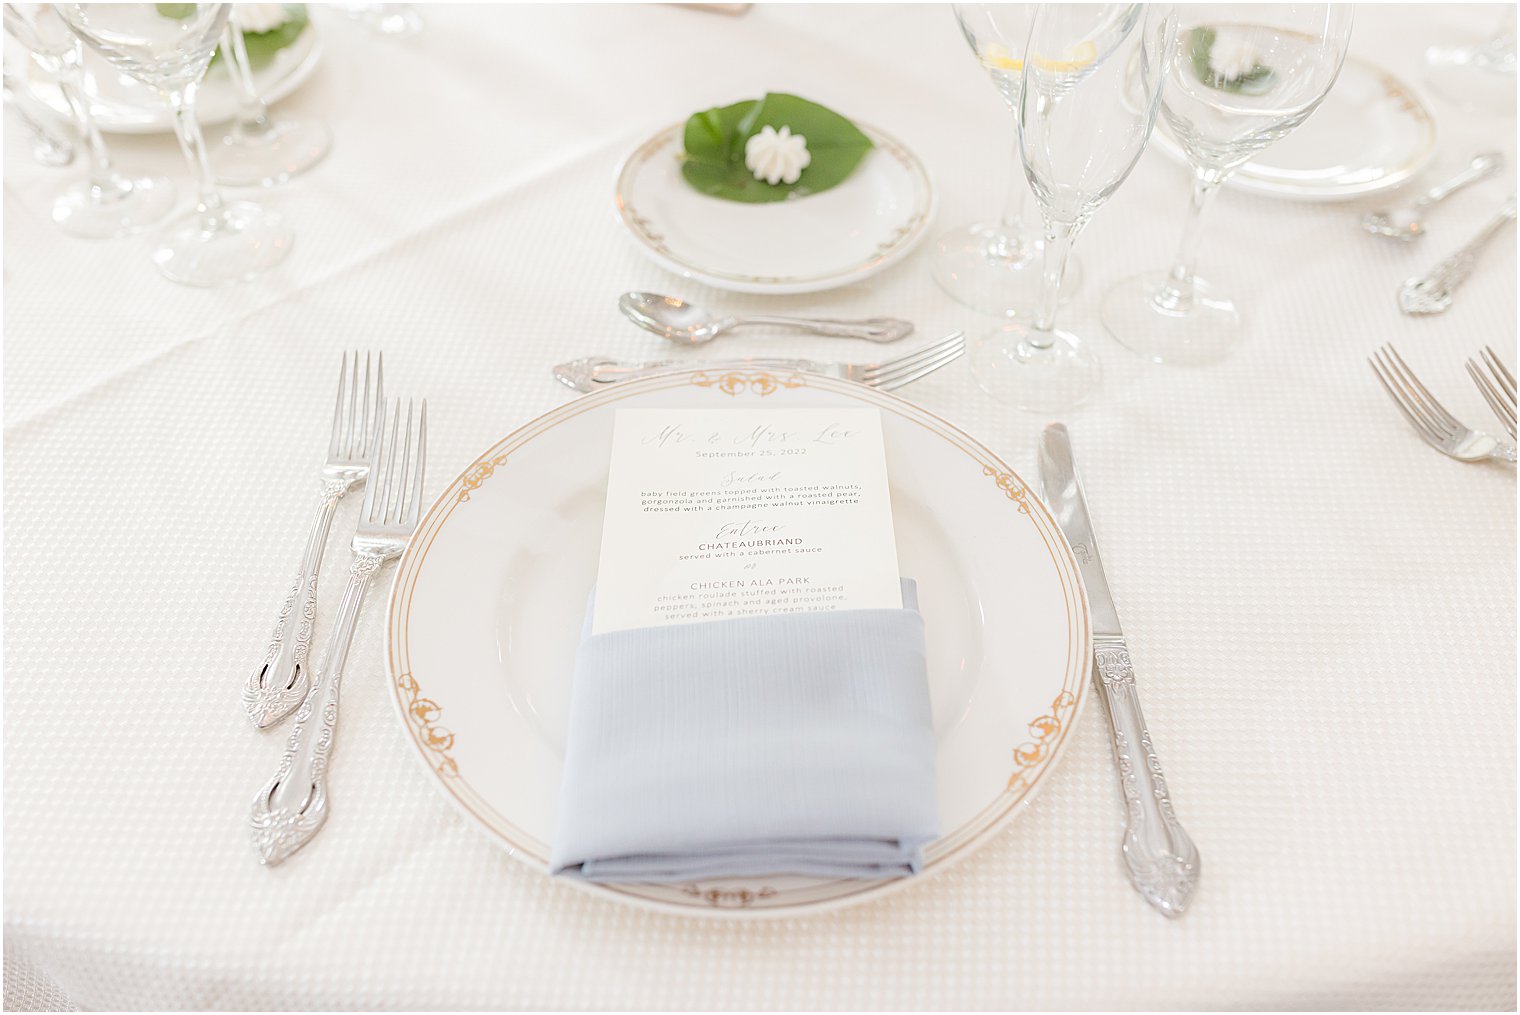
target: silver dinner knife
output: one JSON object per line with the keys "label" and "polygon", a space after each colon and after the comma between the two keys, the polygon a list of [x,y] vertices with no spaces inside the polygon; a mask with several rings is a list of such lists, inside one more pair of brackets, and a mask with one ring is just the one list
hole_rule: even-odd
{"label": "silver dinner knife", "polygon": [[1094,679],[1105,707],[1126,810],[1126,826],[1121,848],[1129,878],[1137,891],[1168,918],[1184,913],[1198,884],[1201,868],[1199,853],[1174,812],[1165,779],[1143,715],[1130,655],[1105,575],[1065,424],[1053,423],[1044,428],[1040,444],[1039,469],[1043,496],[1072,547],[1087,590],[1094,632]]}

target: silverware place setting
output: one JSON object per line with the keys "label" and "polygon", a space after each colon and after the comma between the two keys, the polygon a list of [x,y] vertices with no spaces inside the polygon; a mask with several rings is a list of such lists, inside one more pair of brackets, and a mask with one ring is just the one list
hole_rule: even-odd
{"label": "silverware place setting", "polygon": [[1486,152],[1475,156],[1467,166],[1446,180],[1430,188],[1405,205],[1393,209],[1370,212],[1360,221],[1364,230],[1374,235],[1407,243],[1422,238],[1426,233],[1423,218],[1427,210],[1459,191],[1491,176],[1503,167],[1504,159],[1499,152]]}
{"label": "silverware place setting", "polygon": [[1466,280],[1476,266],[1478,255],[1503,227],[1514,221],[1516,214],[1516,198],[1512,193],[1496,214],[1469,242],[1441,261],[1426,273],[1406,280],[1398,291],[1398,300],[1401,311],[1410,316],[1423,316],[1443,313],[1453,304],[1455,292]]}
{"label": "silverware place setting", "polygon": [[804,318],[771,315],[721,316],[673,296],[642,292],[628,292],[619,297],[619,309],[633,323],[678,345],[687,346],[704,345],[732,329],[751,326],[768,326],[800,330],[829,337],[852,338],[884,343],[897,341],[913,333],[913,323],[904,320],[885,317],[862,319]]}
{"label": "silverware place setting", "polygon": [[[1425,442],[1446,456],[1468,463],[1496,460],[1513,463],[1517,460],[1515,443],[1469,427],[1451,414],[1419,379],[1391,344],[1385,344],[1368,360],[1374,373],[1400,412]],[[1511,436],[1515,433],[1515,390],[1513,376],[1492,351],[1486,348],[1483,364],[1488,373],[1486,378],[1471,359],[1467,364],[1469,372]],[[1488,383],[1491,377],[1493,390],[1491,398]]]}

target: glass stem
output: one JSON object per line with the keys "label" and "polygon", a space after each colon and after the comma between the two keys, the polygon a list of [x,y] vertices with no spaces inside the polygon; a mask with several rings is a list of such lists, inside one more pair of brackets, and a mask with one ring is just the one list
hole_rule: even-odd
{"label": "glass stem", "polygon": [[1081,222],[1065,223],[1054,222],[1048,215],[1044,217],[1045,244],[1040,294],[1035,319],[1027,340],[1033,348],[1042,350],[1051,348],[1054,343],[1053,333],[1055,316],[1058,307],[1060,286],[1074,240],[1081,227]]}
{"label": "glass stem", "polygon": [[237,26],[234,18],[229,18],[222,40],[222,50],[229,60],[233,77],[237,82],[240,100],[240,112],[239,119],[233,130],[234,137],[263,134],[269,127],[266,104],[260,98],[257,91],[243,33]]}
{"label": "glass stem", "polygon": [[207,157],[203,135],[194,115],[194,84],[185,89],[169,93],[168,100],[173,110],[176,135],[196,178],[198,197],[197,210],[205,214],[215,215],[221,211],[223,204],[221,197],[215,186],[214,179]]}
{"label": "glass stem", "polygon": [[1024,215],[1028,185],[1025,177],[1017,139],[1015,135],[1008,184],[1008,190],[1001,222],[1001,232],[1015,247],[1023,247],[1026,233],[1024,222]]}
{"label": "glass stem", "polygon": [[111,191],[114,172],[104,140],[89,111],[87,100],[78,85],[77,69],[65,68],[59,79],[59,87],[72,116],[80,137],[85,143],[88,152],[89,166],[88,176],[91,187],[99,191]]}
{"label": "glass stem", "polygon": [[1183,312],[1192,304],[1195,294],[1194,270],[1204,214],[1218,192],[1225,176],[1214,172],[1196,171],[1179,249],[1165,284],[1155,297],[1157,303],[1168,311]]}

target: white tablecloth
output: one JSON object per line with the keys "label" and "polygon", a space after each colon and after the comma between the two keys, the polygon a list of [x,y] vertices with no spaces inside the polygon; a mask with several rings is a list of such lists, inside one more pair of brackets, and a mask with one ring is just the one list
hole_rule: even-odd
{"label": "white tablecloth", "polygon": [[[942,227],[995,210],[1009,150],[1009,118],[942,6],[759,6],[738,19],[670,6],[433,8],[424,35],[398,43],[321,11],[321,71],[282,108],[328,119],[337,139],[327,163],[265,199],[294,221],[299,238],[289,262],[256,283],[207,292],[159,279],[140,239],[93,243],[66,239],[46,218],[48,196],[68,175],[32,164],[20,130],[6,130],[4,179],[4,899],[6,1003],[100,1008],[1515,1007],[1515,475],[1508,467],[1459,465],[1423,447],[1367,371],[1366,354],[1391,339],[1460,417],[1493,426],[1460,363],[1486,342],[1515,362],[1515,233],[1495,243],[1446,316],[1414,322],[1397,314],[1394,285],[1464,241],[1514,184],[1496,180],[1451,199],[1415,250],[1373,241],[1354,225],[1362,206],[1294,204],[1231,191],[1207,225],[1204,267],[1246,307],[1251,338],[1229,362],[1195,371],[1145,366],[1100,333],[1095,299],[1115,279],[1170,257],[1186,199],[1187,176],[1153,149],[1079,242],[1088,279],[1064,319],[1092,337],[1109,370],[1102,397],[1068,416],[1177,807],[1205,857],[1202,889],[1183,920],[1164,921],[1128,887],[1117,856],[1121,812],[1101,709],[1089,709],[1051,785],[1005,833],[952,869],[883,901],[804,920],[724,924],[639,912],[554,882],[503,854],[453,811],[409,754],[384,686],[381,609],[365,613],[349,661],[328,829],[298,860],[272,871],[256,865],[244,829],[247,799],[276,763],[283,738],[252,732],[239,710],[240,683],[263,647],[309,514],[339,350],[384,348],[390,389],[430,397],[435,490],[502,434],[569,397],[547,367],[582,353],[649,359],[668,351],[618,317],[613,298],[624,289],[670,290],[719,307],[907,316],[927,335],[991,322],[953,304],[929,279],[927,247],[874,279],[833,293],[768,300],[727,295],[676,279],[640,258],[611,215],[612,166],[655,129],[700,107],[784,88],[891,130],[924,158],[939,189]],[[1423,46],[1435,30],[1488,31],[1498,11],[1422,5],[1361,8],[1352,49],[1418,84]],[[961,361],[904,392],[974,433],[1029,477],[1040,421],[988,401]],[[1486,146],[1515,155],[1515,124],[1430,99],[1440,119],[1442,172]],[[183,175],[175,148],[162,136],[115,143],[120,164]],[[860,343],[732,337],[723,351],[787,350],[865,359]],[[342,583],[325,582],[319,639]],[[335,530],[353,525],[357,502],[342,507]]]}

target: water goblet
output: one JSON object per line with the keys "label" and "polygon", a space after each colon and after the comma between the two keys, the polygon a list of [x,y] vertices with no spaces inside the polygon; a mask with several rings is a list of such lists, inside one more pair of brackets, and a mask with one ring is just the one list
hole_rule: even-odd
{"label": "water goblet", "polygon": [[[240,112],[229,132],[214,145],[208,155],[216,181],[227,186],[275,186],[321,162],[331,147],[331,133],[322,122],[273,116],[258,92],[245,37],[248,32],[266,31],[280,26],[249,20],[248,5],[235,3],[221,42],[221,49],[228,62],[229,72],[240,95]],[[253,5],[257,8],[272,7],[283,10],[284,5]]]}
{"label": "water goblet", "polygon": [[151,258],[160,271],[172,280],[191,285],[210,286],[250,278],[278,263],[288,254],[293,236],[278,216],[251,202],[226,202],[218,192],[208,162],[204,140],[194,112],[197,91],[228,19],[231,4],[140,4],[74,3],[54,5],[69,27],[114,66],[157,91],[173,112],[175,132],[198,182],[197,205],[192,212],[169,223],[159,237]]}
{"label": "water goblet", "polygon": [[113,168],[105,142],[89,111],[89,101],[82,88],[81,43],[51,9],[42,5],[20,5],[5,3],[3,18],[5,33],[28,52],[31,63],[56,84],[68,109],[88,161],[86,178],[69,186],[52,202],[51,218],[62,231],[79,238],[115,238],[133,233],[165,217],[174,205],[174,187],[165,179],[150,177],[131,178]]}
{"label": "water goblet", "polygon": [[1195,273],[1202,218],[1223,183],[1256,154],[1300,125],[1319,105],[1340,72],[1350,35],[1352,15],[1350,4],[1283,4],[1235,5],[1179,4],[1179,31],[1160,110],[1165,123],[1185,151],[1193,173],[1192,191],[1179,249],[1171,269],[1148,272],[1121,281],[1106,294],[1100,307],[1103,324],[1120,343],[1153,362],[1199,365],[1225,357],[1246,330],[1234,301]]}
{"label": "water goblet", "polygon": [[[1001,217],[993,222],[981,221],[950,230],[937,239],[932,263],[934,279],[946,293],[962,304],[986,313],[1012,316],[1019,308],[1033,305],[1038,293],[1045,240],[1038,227],[1031,228],[1025,221],[1028,189],[1014,136],[1010,145],[1009,172],[1006,197]],[[1022,83],[1021,72],[1023,51],[1037,5],[1030,3],[952,5],[960,30],[981,65],[988,71],[998,92],[1016,117]],[[1080,283],[1080,265],[1073,257],[1063,278],[1061,297],[1065,301]]]}
{"label": "water goblet", "polygon": [[[1174,51],[1176,15],[1170,5],[1126,4],[1042,4],[1032,24],[1022,63],[1022,86],[1017,121],[1020,158],[1044,220],[1045,246],[1040,297],[1032,319],[1023,314],[972,349],[972,372],[979,386],[996,399],[1029,411],[1052,412],[1072,408],[1091,396],[1100,383],[1101,369],[1096,357],[1077,334],[1054,327],[1061,280],[1072,245],[1086,223],[1128,177],[1150,138],[1157,113],[1164,67]],[[1127,67],[1133,62],[1145,68],[1146,91],[1137,97],[1126,92]]]}

